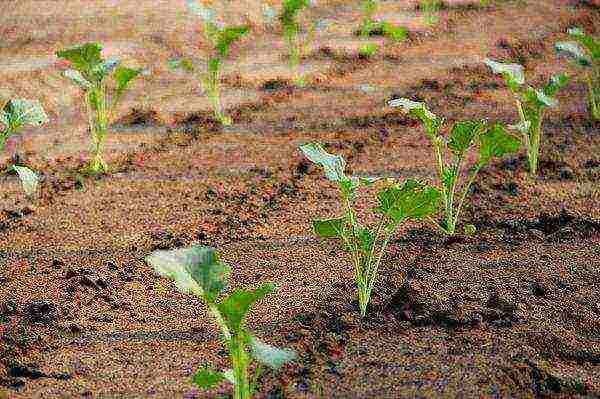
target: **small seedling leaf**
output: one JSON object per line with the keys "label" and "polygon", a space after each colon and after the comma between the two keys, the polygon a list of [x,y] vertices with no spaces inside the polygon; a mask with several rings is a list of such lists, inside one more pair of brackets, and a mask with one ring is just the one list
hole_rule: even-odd
{"label": "small seedling leaf", "polygon": [[118,67],[114,74],[114,78],[117,83],[116,94],[119,98],[126,89],[130,82],[141,74],[142,69],[133,69],[125,67]]}
{"label": "small seedling leaf", "polygon": [[295,351],[290,349],[280,349],[274,346],[265,343],[254,336],[250,336],[250,342],[253,357],[260,362],[276,370],[280,369],[282,366],[295,360],[297,356]]}
{"label": "small seedling leaf", "polygon": [[68,78],[77,84],[82,88],[85,90],[88,90],[92,88],[92,84],[87,80],[86,80],[80,72],[76,70],[72,69],[67,69],[69,70],[64,71],[64,76]]}
{"label": "small seedling leaf", "polygon": [[531,122],[527,120],[523,121],[520,122],[520,123],[506,126],[510,129],[515,130],[516,130],[525,135],[529,135],[529,130],[531,126]]}
{"label": "small seedling leaf", "polygon": [[586,54],[584,49],[576,42],[556,42],[555,47],[556,51],[560,54],[564,54],[573,60],[578,64],[585,67],[592,67],[592,61],[590,57]]}
{"label": "small seedling leaf", "polygon": [[59,51],[56,53],[57,57],[70,61],[75,69],[81,72],[86,79],[93,79],[92,72],[93,69],[103,62],[101,55],[102,47],[99,43],[88,43],[87,44],[79,45],[63,51]]}
{"label": "small seedling leaf", "polygon": [[318,237],[325,238],[334,238],[341,237],[346,223],[346,218],[342,217],[342,218],[327,219],[321,220],[313,220],[313,226],[315,233]]}
{"label": "small seedling leaf", "polygon": [[98,82],[102,81],[114,71],[120,63],[120,59],[112,58],[103,62],[91,68],[91,75],[94,76],[94,80]]}
{"label": "small seedling leaf", "polygon": [[18,129],[25,127],[32,127],[39,126],[48,122],[49,121],[48,117],[40,103],[36,100],[18,99],[11,99],[6,103],[4,107],[0,112],[0,120],[13,134]]}
{"label": "small seedling leaf", "polygon": [[20,178],[25,195],[29,198],[33,197],[37,190],[38,184],[39,179],[37,174],[33,171],[27,167],[19,166],[14,165],[12,168],[14,169]]}
{"label": "small seedling leaf", "polygon": [[374,210],[384,214],[397,223],[410,218],[419,219],[436,212],[441,195],[438,189],[435,188],[414,179],[409,179],[402,185],[396,184],[380,191],[378,194],[379,206]]}
{"label": "small seedling leaf", "polygon": [[461,121],[454,124],[450,136],[448,147],[454,154],[459,155],[463,154],[474,142],[477,137],[485,129],[486,123],[483,121]]}
{"label": "small seedling leaf", "polygon": [[233,27],[228,27],[224,29],[220,32],[216,47],[218,52],[223,58],[228,56],[231,44],[237,41],[247,34],[250,30],[249,26],[237,26]]}
{"label": "small seedling leaf", "polygon": [[491,68],[493,72],[497,74],[501,74],[507,81],[512,90],[516,90],[517,86],[521,85],[525,83],[525,79],[524,70],[523,66],[519,64],[507,64],[494,61],[488,58],[487,57],[484,61],[485,64]]}
{"label": "small seedling leaf", "polygon": [[198,371],[196,373],[193,378],[193,383],[197,386],[202,389],[213,389],[219,386],[226,378],[224,375],[224,373],[211,370],[208,365],[204,365],[204,367]]}
{"label": "small seedling leaf", "polygon": [[502,124],[494,124],[487,133],[480,136],[480,156],[479,163],[481,167],[488,164],[493,157],[501,157],[506,154],[516,152],[519,148],[521,144],[520,140],[516,137],[508,133]]}
{"label": "small seedling leaf", "polygon": [[568,30],[569,35],[574,38],[589,51],[593,60],[600,61],[600,42],[590,35],[585,34],[585,32],[580,28],[572,28]]}
{"label": "small seedling leaf", "polygon": [[546,85],[544,89],[544,93],[548,96],[552,96],[556,95],[559,90],[563,88],[569,83],[570,79],[568,75],[564,74],[558,74],[560,75],[555,75],[551,77],[550,82]]}
{"label": "small seedling leaf", "polygon": [[243,321],[250,308],[258,301],[262,299],[267,295],[275,290],[275,285],[268,283],[255,290],[249,290],[237,289],[230,295],[217,304],[218,309],[223,316],[228,327],[235,332],[239,332],[243,326]]}
{"label": "small seedling leaf", "polygon": [[210,303],[214,303],[226,287],[226,282],[230,269],[226,264],[220,262],[217,251],[213,248],[196,245],[191,247],[172,250],[157,250],[145,258],[146,262],[153,266],[156,272],[161,276],[174,279],[176,284],[180,291],[187,294],[194,293],[202,296]]}
{"label": "small seedling leaf", "polygon": [[412,116],[420,119],[425,125],[427,133],[432,139],[437,136],[440,128],[443,123],[443,118],[439,118],[426,107],[425,103],[413,101],[407,98],[401,98],[388,101],[388,105],[392,107],[401,107],[404,112]]}
{"label": "small seedling leaf", "polygon": [[552,97],[546,94],[544,91],[532,88],[533,87],[529,87],[525,93],[525,98],[529,103],[534,105],[537,108],[542,108],[546,107],[555,108],[559,105],[558,101]]}
{"label": "small seedling leaf", "polygon": [[321,145],[317,143],[310,143],[299,146],[299,148],[310,161],[323,167],[326,176],[330,181],[337,182],[341,182],[347,179],[344,174],[345,166],[345,161],[342,156],[327,153]]}
{"label": "small seedling leaf", "polygon": [[195,69],[193,63],[190,59],[184,58],[180,58],[182,59],[173,59],[168,61],[168,64],[171,69],[176,69],[180,68],[188,72],[193,72]]}

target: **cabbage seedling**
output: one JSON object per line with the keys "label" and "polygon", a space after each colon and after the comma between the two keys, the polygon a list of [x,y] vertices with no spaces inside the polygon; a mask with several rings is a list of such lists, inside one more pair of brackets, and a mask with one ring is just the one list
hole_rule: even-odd
{"label": "cabbage seedling", "polygon": [[[69,61],[74,69],[66,70],[64,75],[75,83],[83,90],[92,142],[92,157],[87,170],[92,173],[102,173],[108,171],[108,166],[101,156],[108,133],[108,126],[113,120],[115,111],[125,91],[131,82],[141,73],[141,69],[132,69],[120,65],[120,60],[113,58],[106,60],[101,57],[102,47],[99,43],[88,43],[65,50],[56,52],[57,57]],[[115,86],[111,96],[108,89],[107,80],[111,75],[115,82]]]}
{"label": "cabbage seedling", "polygon": [[[408,32],[406,28],[401,26],[395,26],[391,23],[386,21],[375,21],[374,16],[378,7],[378,0],[366,0],[362,2],[363,15],[363,19],[360,31],[360,37],[367,40],[374,31],[379,31],[390,41],[397,42],[405,40]],[[369,43],[362,46],[360,50],[360,53],[367,56],[373,55],[378,49],[377,43]]]}
{"label": "cabbage seedling", "polygon": [[588,88],[588,101],[590,113],[592,116],[593,120],[600,121],[600,41],[589,35],[585,34],[583,30],[579,28],[573,28],[568,30],[568,34],[576,41],[564,42],[557,42],[555,45],[556,50],[561,54],[565,54],[573,60],[578,65],[586,69],[587,73],[585,78]]}
{"label": "cabbage seedling", "polygon": [[485,64],[489,66],[494,73],[501,74],[504,78],[515,99],[520,120],[518,124],[508,126],[521,133],[523,145],[527,151],[529,170],[532,175],[537,175],[538,162],[540,150],[543,115],[546,108],[557,108],[558,102],[554,97],[558,91],[568,84],[569,78],[567,75],[563,74],[552,76],[549,83],[542,88],[538,89],[528,85],[524,88],[525,82],[524,68],[518,64],[506,64],[497,62],[490,59],[485,59]]}
{"label": "cabbage seedling", "polygon": [[[39,102],[25,99],[11,99],[0,110],[0,151],[4,150],[6,141],[11,135],[19,133],[22,128],[27,127],[39,126],[48,122],[49,120],[43,108]],[[20,178],[25,193],[28,198],[32,198],[37,190],[38,180],[37,174],[30,169],[24,166],[13,166],[9,170],[14,170]]]}
{"label": "cabbage seedling", "polygon": [[[173,279],[177,287],[182,293],[194,295],[204,301],[220,329],[224,340],[228,348],[233,368],[222,372],[213,370],[210,365],[206,365],[196,373],[193,379],[194,383],[204,389],[213,389],[226,380],[234,384],[234,399],[250,399],[257,390],[257,381],[261,373],[261,364],[277,369],[296,358],[295,351],[288,349],[280,349],[263,342],[252,333],[245,325],[245,317],[254,304],[275,290],[275,285],[267,283],[254,290],[237,289],[227,296],[223,296],[227,283],[227,278],[231,271],[230,267],[220,260],[218,252],[213,248],[196,245],[191,247],[172,250],[157,250],[144,259],[161,276]],[[259,362],[254,377],[250,378],[249,368],[252,358]]]}
{"label": "cabbage seedling", "polygon": [[[229,57],[231,46],[242,38],[249,32],[250,28],[244,25],[236,26],[226,26],[223,22],[217,21],[214,10],[201,4],[193,0],[188,0],[187,4],[190,11],[201,17],[203,21],[203,33],[204,39],[208,46],[207,63],[206,72],[199,70],[198,75],[204,90],[207,94],[212,104],[214,117],[224,125],[232,125],[232,119],[224,113],[221,98],[221,72],[224,64]],[[170,61],[170,65],[175,68],[179,67],[189,72],[195,72],[196,68],[190,59],[179,59]]]}
{"label": "cabbage seedling", "polygon": [[296,74],[295,81],[298,86],[304,86],[305,82],[300,72],[301,48],[301,41],[299,35],[301,28],[298,18],[299,13],[304,9],[308,8],[311,4],[310,0],[284,0],[282,9],[278,17],[282,27],[284,38],[288,46],[289,54],[290,66],[295,73]]}
{"label": "cabbage seedling", "polygon": [[425,14],[425,20],[428,25],[435,25],[438,21],[438,17],[436,14],[442,7],[442,0],[422,0],[420,4],[420,8]]}
{"label": "cabbage seedling", "polygon": [[345,161],[342,156],[327,153],[321,145],[316,143],[309,143],[299,147],[307,159],[323,168],[327,179],[337,184],[340,191],[343,210],[342,216],[330,219],[313,220],[313,227],[317,236],[324,238],[333,238],[341,240],[346,250],[350,253],[355,269],[355,275],[358,291],[358,299],[361,316],[365,316],[380,265],[390,240],[398,227],[409,219],[422,219],[436,212],[440,196],[439,190],[417,180],[409,179],[402,184],[390,179],[384,180],[384,187],[377,193],[378,206],[370,211],[378,216],[379,221],[374,229],[367,228],[359,222],[354,203],[358,189],[375,184],[378,178],[349,177],[345,175]]}
{"label": "cabbage seedling", "polygon": [[[441,131],[444,119],[437,116],[428,109],[424,103],[403,98],[389,101],[388,105],[395,107],[401,107],[404,112],[421,120],[425,127],[427,136],[431,142],[433,148],[444,206],[444,227],[430,217],[426,218],[440,230],[447,235],[454,235],[462,208],[471,186],[480,170],[490,162],[492,158],[499,157],[518,150],[520,143],[519,139],[509,134],[501,124],[489,124],[485,121],[461,121],[454,124],[447,139],[442,136]],[[469,173],[465,184],[459,184],[459,180],[463,175],[469,151],[477,144],[479,144],[479,158]],[[474,227],[470,224],[464,228],[468,232],[473,232]],[[446,162],[445,158],[451,158],[450,162]]]}

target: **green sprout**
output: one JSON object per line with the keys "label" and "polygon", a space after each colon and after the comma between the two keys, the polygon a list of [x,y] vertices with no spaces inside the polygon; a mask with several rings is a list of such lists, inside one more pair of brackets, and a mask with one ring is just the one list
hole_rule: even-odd
{"label": "green sprout", "polygon": [[[23,127],[31,127],[43,125],[49,121],[48,117],[43,108],[39,102],[25,99],[10,99],[0,110],[0,151],[4,150],[7,139],[11,136],[18,133]],[[27,198],[31,199],[37,190],[38,182],[38,177],[36,173],[27,167],[14,165],[6,170],[12,170],[16,172],[20,179]]]}
{"label": "green sprout", "polygon": [[327,153],[321,145],[316,143],[301,145],[300,149],[310,161],[322,167],[328,180],[338,184],[343,205],[344,212],[342,216],[330,219],[314,220],[313,227],[317,236],[324,238],[336,238],[342,241],[345,249],[350,253],[355,269],[355,275],[358,291],[358,299],[361,316],[365,317],[380,265],[390,240],[398,227],[409,219],[422,219],[436,212],[440,196],[439,190],[416,180],[410,179],[401,184],[391,179],[384,180],[384,186],[377,195],[379,205],[371,211],[380,218],[375,229],[366,228],[359,222],[354,203],[358,189],[374,185],[379,179],[374,178],[350,177],[345,175],[345,161],[342,156]]}
{"label": "green sprout", "polygon": [[426,24],[433,25],[437,24],[439,19],[436,13],[441,9],[442,5],[442,0],[421,0],[420,9],[424,12]]}
{"label": "green sprout", "polygon": [[288,46],[289,53],[290,67],[294,71],[296,84],[301,87],[305,85],[304,79],[300,71],[300,63],[302,55],[302,50],[301,40],[299,36],[302,27],[298,21],[298,16],[301,11],[310,7],[311,3],[310,0],[284,0],[282,9],[278,17],[279,20],[282,26],[284,38]]}
{"label": "green sprout", "polygon": [[566,54],[570,58],[578,65],[588,70],[586,77],[586,81],[588,88],[588,98],[589,110],[593,120],[600,121],[600,42],[590,35],[586,35],[582,29],[578,28],[573,28],[568,30],[568,34],[577,41],[563,42],[556,42],[555,49],[560,53]]}
{"label": "green sprout", "polygon": [[[379,32],[388,39],[389,42],[398,42],[406,40],[409,31],[404,26],[396,26],[389,22],[385,21],[375,21],[374,16],[378,7],[378,0],[364,0],[362,4],[363,15],[363,19],[359,33],[360,37],[366,40],[375,32]],[[360,50],[361,55],[372,56],[379,48],[377,44],[373,43],[369,43],[362,46]]]}
{"label": "green sprout", "polygon": [[232,125],[232,118],[224,114],[221,98],[221,76],[222,68],[229,56],[232,45],[246,35],[250,30],[249,26],[244,25],[236,26],[226,26],[223,22],[217,21],[214,10],[199,3],[194,0],[187,0],[187,5],[189,10],[203,19],[203,36],[209,48],[207,56],[207,64],[206,71],[201,71],[200,68],[196,68],[191,60],[186,58],[171,60],[169,63],[172,68],[181,68],[188,72],[194,72],[199,69],[198,73],[203,89],[207,94],[212,104],[214,117],[223,125]]}
{"label": "green sprout", "polygon": [[[195,295],[204,301],[219,327],[228,349],[233,368],[222,372],[216,371],[208,364],[196,373],[192,381],[202,389],[213,389],[226,380],[234,384],[234,399],[249,399],[258,389],[258,380],[262,372],[261,364],[277,369],[296,359],[296,353],[289,349],[279,349],[263,342],[249,331],[245,324],[245,318],[253,305],[275,290],[275,285],[267,283],[254,290],[237,289],[227,296],[222,297],[227,287],[227,278],[231,270],[228,265],[221,261],[218,252],[213,248],[196,245],[191,247],[172,250],[156,250],[145,259],[160,276],[173,279],[177,287],[182,293]],[[252,358],[259,362],[251,380],[249,368]]]}
{"label": "green sprout", "polygon": [[520,119],[519,123],[509,127],[521,133],[523,144],[527,152],[529,169],[532,176],[537,174],[539,156],[541,143],[542,124],[545,108],[556,108],[559,102],[553,97],[569,82],[569,77],[564,74],[552,76],[549,83],[539,90],[529,85],[523,88],[525,82],[524,67],[518,64],[507,64],[496,62],[490,59],[485,59],[485,64],[489,66],[494,73],[501,74],[504,78],[515,99]]}
{"label": "green sprout", "polygon": [[[88,167],[88,171],[93,174],[108,172],[108,166],[101,156],[108,133],[108,126],[113,120],[116,109],[125,91],[133,79],[140,75],[142,69],[132,69],[120,65],[120,60],[113,58],[106,60],[101,57],[102,47],[99,43],[87,43],[66,50],[56,52],[57,57],[69,61],[74,69],[66,70],[64,75],[75,83],[84,91],[84,95],[93,148],[92,149],[93,155]],[[111,76],[115,80],[115,86],[111,97],[108,92],[107,79]]]}
{"label": "green sprout", "polygon": [[[459,218],[471,186],[480,170],[490,162],[493,157],[501,157],[508,153],[516,152],[520,145],[519,139],[509,134],[501,124],[490,124],[485,121],[461,121],[454,124],[447,139],[442,136],[441,131],[444,119],[433,114],[424,103],[402,98],[389,101],[388,105],[401,108],[410,115],[421,120],[425,127],[427,136],[432,144],[444,206],[444,219],[443,226],[430,217],[426,218],[442,232],[448,235],[454,235]],[[479,158],[468,174],[467,183],[459,184],[465,168],[469,150],[477,143],[479,144]],[[468,224],[464,230],[469,235],[474,233],[474,226]],[[445,158],[451,158],[450,162],[446,162]]]}

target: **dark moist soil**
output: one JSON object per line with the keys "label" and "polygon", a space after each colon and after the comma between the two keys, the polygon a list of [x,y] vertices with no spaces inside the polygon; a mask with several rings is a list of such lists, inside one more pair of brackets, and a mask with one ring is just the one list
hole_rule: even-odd
{"label": "dark moist soil", "polygon": [[[474,236],[441,237],[426,225],[411,223],[398,233],[383,264],[367,317],[359,319],[351,265],[339,246],[312,238],[309,219],[339,213],[336,190],[298,152],[297,145],[313,139],[347,158],[349,173],[433,179],[430,149],[419,124],[383,106],[385,100],[397,95],[423,100],[449,121],[478,117],[510,123],[517,116],[504,83],[480,65],[437,67],[410,72],[415,79],[399,76],[407,65],[398,64],[393,76],[383,72],[385,57],[362,63],[343,75],[333,70],[329,81],[298,90],[285,80],[274,79],[262,85],[263,101],[230,111],[236,123],[233,128],[220,128],[206,112],[177,116],[161,139],[115,161],[111,175],[92,177],[78,174],[79,161],[69,157],[59,166],[45,168],[41,198],[34,204],[19,203],[0,212],[0,397],[218,397],[231,391],[202,392],[191,385],[191,375],[205,362],[228,368],[227,352],[218,339],[218,332],[200,300],[179,294],[171,282],[157,277],[142,259],[153,250],[178,248],[196,243],[218,247],[233,269],[231,286],[253,287],[270,280],[280,289],[257,306],[248,323],[267,342],[296,349],[300,360],[277,374],[269,371],[262,378],[261,398],[519,397],[600,397],[600,194],[600,126],[589,121],[584,102],[585,88],[577,78],[559,96],[561,107],[545,116],[540,177],[528,177],[522,154],[495,161],[477,179],[462,221],[477,227]],[[576,24],[599,35],[599,12],[581,2],[551,1],[525,8],[511,1],[484,8],[448,8],[438,31],[411,44],[408,50],[434,54],[440,49],[436,34],[463,38],[486,27],[484,56],[526,64],[529,80],[538,83],[560,69],[577,74],[554,56],[552,46],[566,28]],[[373,84],[395,86],[390,96],[354,98],[332,88],[350,85],[370,70]],[[165,125],[155,113],[136,108],[121,125]],[[369,190],[358,203],[362,210],[373,205]]]}

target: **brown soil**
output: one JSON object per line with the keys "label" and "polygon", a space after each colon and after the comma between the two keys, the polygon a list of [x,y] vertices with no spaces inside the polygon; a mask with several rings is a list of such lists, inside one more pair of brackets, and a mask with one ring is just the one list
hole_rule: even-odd
{"label": "brown soil", "polygon": [[[415,1],[388,2],[381,14],[414,18],[409,41],[389,47],[371,59],[362,59],[354,52],[356,10],[338,1],[320,2],[314,16],[340,19],[330,39],[315,43],[305,61],[313,66],[307,88],[293,88],[281,67],[252,68],[252,51],[267,47],[276,33],[257,28],[258,36],[236,48],[240,71],[233,66],[224,81],[234,125],[224,129],[214,123],[190,76],[167,71],[163,64],[174,53],[192,49],[192,20],[185,16],[183,2],[130,2],[112,13],[99,2],[90,2],[88,12],[62,30],[61,2],[17,1],[1,22],[5,33],[0,52],[7,59],[30,60],[2,71],[7,93],[43,99],[54,118],[50,126],[27,134],[12,144],[17,156],[44,174],[40,197],[32,204],[25,201],[14,175],[3,178],[4,195],[0,201],[0,397],[217,397],[230,391],[204,392],[192,387],[191,376],[205,361],[227,368],[227,354],[201,301],[178,293],[171,281],[157,277],[142,259],[153,250],[200,243],[217,247],[233,268],[231,286],[253,287],[270,280],[280,288],[252,312],[249,324],[265,341],[297,349],[301,359],[281,372],[264,375],[261,398],[532,397],[600,397],[600,225],[600,125],[589,122],[580,72],[555,56],[552,47],[573,24],[600,35],[600,12],[589,1],[534,1],[493,1],[486,7],[447,3],[436,26],[421,26]],[[540,178],[528,178],[522,154],[496,161],[480,174],[462,222],[476,225],[477,235],[443,239],[428,226],[414,223],[399,231],[382,266],[369,315],[362,321],[358,316],[351,265],[340,247],[312,238],[310,218],[338,213],[337,191],[298,152],[297,145],[314,139],[346,157],[351,173],[433,179],[434,171],[430,151],[420,125],[384,105],[393,94],[424,100],[451,122],[469,117],[512,122],[517,116],[505,85],[480,63],[485,56],[525,64],[530,82],[538,83],[563,70],[576,77],[559,96],[561,108],[546,115]],[[44,59],[66,44],[91,38],[119,44],[108,50],[127,55],[130,64],[151,65],[155,75],[143,79],[129,96],[107,145],[112,174],[93,178],[77,173],[86,159],[87,139],[75,89],[61,87],[58,66]],[[47,34],[22,28],[24,20],[46,25]],[[246,0],[233,14],[259,7]],[[272,51],[263,62],[286,64]],[[370,193],[365,193],[361,208],[372,206]],[[46,13],[39,15],[40,3],[49,5]],[[101,14],[95,26],[88,21]]]}

